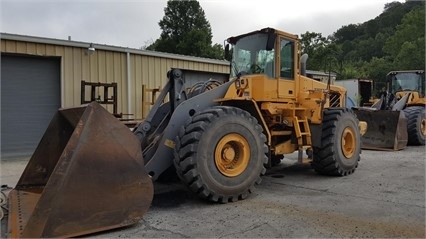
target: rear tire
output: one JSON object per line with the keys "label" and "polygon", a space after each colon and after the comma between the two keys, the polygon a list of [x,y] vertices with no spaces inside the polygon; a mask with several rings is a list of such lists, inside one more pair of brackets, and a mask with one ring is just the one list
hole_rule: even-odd
{"label": "rear tire", "polygon": [[325,175],[345,176],[353,173],[357,167],[360,159],[361,145],[361,139],[358,127],[358,121],[355,114],[349,109],[329,109],[324,111],[323,120],[321,140],[321,147],[313,147],[313,159],[312,166],[317,173]]}
{"label": "rear tire", "polygon": [[266,171],[264,166],[267,162],[267,152],[266,137],[262,132],[262,128],[249,113],[238,108],[222,106],[216,106],[196,114],[180,131],[177,142],[174,163],[178,174],[189,189],[202,198],[217,202],[225,203],[245,198],[252,192],[254,185],[261,183],[261,177]]}
{"label": "rear tire", "polygon": [[405,117],[406,115],[408,121],[407,123],[408,141],[408,145],[425,145],[426,127],[426,116],[425,107],[419,106],[411,106],[413,107],[408,107],[404,109]]}

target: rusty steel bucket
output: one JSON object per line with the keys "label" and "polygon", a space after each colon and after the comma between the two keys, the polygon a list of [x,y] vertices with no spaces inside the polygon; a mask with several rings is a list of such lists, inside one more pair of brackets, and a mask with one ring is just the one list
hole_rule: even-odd
{"label": "rusty steel bucket", "polygon": [[14,238],[72,237],[130,225],[139,221],[149,208],[153,197],[153,183],[145,171],[140,144],[137,139],[128,128],[97,103],[91,103],[84,107],[61,109],[56,113],[14,189],[9,194],[9,215],[7,236]]}
{"label": "rusty steel bucket", "polygon": [[354,111],[360,121],[365,121],[367,124],[367,130],[361,139],[363,149],[390,150],[401,150],[406,148],[408,140],[407,123],[407,119],[402,111],[380,110],[376,110],[369,108],[356,108]]}

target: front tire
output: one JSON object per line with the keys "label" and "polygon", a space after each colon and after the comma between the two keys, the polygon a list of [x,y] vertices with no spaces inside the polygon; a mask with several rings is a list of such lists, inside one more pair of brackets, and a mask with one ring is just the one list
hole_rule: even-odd
{"label": "front tire", "polygon": [[357,167],[360,159],[361,145],[361,139],[358,127],[358,121],[355,114],[349,109],[329,109],[324,111],[321,140],[321,146],[313,147],[313,159],[312,166],[317,173],[325,175],[345,176],[353,173]]}
{"label": "front tire", "polygon": [[404,108],[404,112],[407,118],[408,145],[425,145],[426,127],[426,116],[425,107],[419,106],[412,106],[405,109]]}
{"label": "front tire", "polygon": [[254,185],[261,182],[260,176],[264,174],[266,170],[264,166],[267,162],[267,154],[266,137],[262,132],[262,127],[258,124],[256,119],[247,112],[235,107],[216,106],[194,115],[190,121],[181,129],[178,137],[174,163],[178,174],[190,190],[202,198],[217,202],[225,203],[245,198],[252,192]]}

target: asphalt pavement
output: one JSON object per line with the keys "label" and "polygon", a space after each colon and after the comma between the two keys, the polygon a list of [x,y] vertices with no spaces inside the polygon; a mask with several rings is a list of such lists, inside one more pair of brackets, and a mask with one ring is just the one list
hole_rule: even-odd
{"label": "asphalt pavement", "polygon": [[[280,165],[267,171],[266,175],[262,177],[262,182],[247,199],[233,203],[224,204],[210,203],[197,198],[180,183],[161,184],[155,183],[155,195],[150,209],[140,222],[132,226],[87,236],[94,238],[257,238],[290,238],[313,237],[330,238],[334,237],[415,238],[425,238],[425,146],[410,146],[403,151],[383,151],[363,150],[359,166],[353,175],[342,177],[321,176],[315,173],[308,164],[297,164],[297,154],[287,155]],[[1,161],[1,184],[15,185],[26,164],[27,159]]]}

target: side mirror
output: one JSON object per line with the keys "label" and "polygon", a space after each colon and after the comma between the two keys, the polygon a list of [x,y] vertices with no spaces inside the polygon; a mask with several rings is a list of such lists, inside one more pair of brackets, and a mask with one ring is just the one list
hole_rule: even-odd
{"label": "side mirror", "polygon": [[230,46],[231,45],[227,44],[225,46],[224,56],[225,60],[230,61],[231,61],[231,57],[232,59],[230,52]]}

